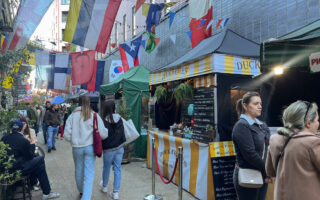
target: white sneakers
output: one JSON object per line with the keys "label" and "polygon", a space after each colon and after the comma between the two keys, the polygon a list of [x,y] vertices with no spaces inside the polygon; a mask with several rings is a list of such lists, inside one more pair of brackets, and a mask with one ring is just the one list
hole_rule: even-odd
{"label": "white sneakers", "polygon": [[103,181],[101,181],[100,184],[99,184],[102,192],[107,193],[108,191],[108,187],[107,186],[103,186]]}
{"label": "white sneakers", "polygon": [[119,193],[117,192],[110,192],[110,197],[115,200],[118,200],[119,198]]}
{"label": "white sneakers", "polygon": [[[110,192],[109,194],[112,199],[117,200],[119,199],[119,193],[117,192]],[[103,181],[101,181],[99,185],[101,189],[102,192],[107,193],[108,191],[108,187],[107,186],[103,186]]]}
{"label": "white sneakers", "polygon": [[52,199],[61,197],[60,196],[60,194],[58,193],[54,193],[52,192],[47,195],[43,194],[42,199],[43,200]]}

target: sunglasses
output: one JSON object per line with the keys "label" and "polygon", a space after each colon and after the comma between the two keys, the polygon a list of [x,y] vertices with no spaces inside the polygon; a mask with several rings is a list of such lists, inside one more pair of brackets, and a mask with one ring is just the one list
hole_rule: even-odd
{"label": "sunglasses", "polygon": [[307,105],[307,109],[304,117],[304,122],[306,122],[306,118],[310,108],[312,104],[313,103],[307,102],[309,101],[305,101],[303,102]]}

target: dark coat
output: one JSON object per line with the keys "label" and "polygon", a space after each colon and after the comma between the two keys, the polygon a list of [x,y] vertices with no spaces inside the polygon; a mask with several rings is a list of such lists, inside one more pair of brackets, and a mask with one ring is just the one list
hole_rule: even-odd
{"label": "dark coat", "polygon": [[21,133],[15,132],[14,133],[7,135],[2,138],[2,140],[5,144],[9,144],[9,145],[11,149],[8,153],[10,155],[14,155],[14,157],[16,161],[14,164],[13,168],[16,169],[21,169],[23,168],[23,164],[30,160],[34,159],[35,146],[34,144],[30,144],[30,143]]}
{"label": "dark coat", "polygon": [[108,129],[108,137],[104,140],[102,141],[103,149],[104,150],[109,150],[116,149],[121,146],[123,145],[126,140],[124,132],[124,128],[122,119],[120,119],[117,123],[113,123],[113,124],[103,119],[105,127]]}
{"label": "dark coat", "polygon": [[[255,169],[261,171],[263,177],[266,177],[265,164],[270,135],[270,131],[266,124],[259,125],[255,123],[251,126],[246,119],[240,118],[238,122],[234,126],[232,135],[236,153],[237,154],[236,158],[236,162],[239,166],[241,168]],[[262,159],[263,152],[264,150],[264,156]],[[262,148],[265,147],[265,149]]]}
{"label": "dark coat", "polygon": [[60,126],[60,116],[58,111],[54,111],[53,109],[48,109],[50,110],[47,110],[45,114],[44,121],[45,122],[47,126]]}

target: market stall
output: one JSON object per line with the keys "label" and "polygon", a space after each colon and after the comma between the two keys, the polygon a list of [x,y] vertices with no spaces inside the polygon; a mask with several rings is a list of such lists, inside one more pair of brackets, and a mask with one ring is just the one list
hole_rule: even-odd
{"label": "market stall", "polygon": [[[172,164],[177,147],[182,145],[184,149],[184,175],[183,188],[191,193],[198,198],[203,199],[231,199],[235,198],[235,192],[232,183],[232,176],[234,164],[234,156],[233,145],[231,141],[232,126],[237,121],[237,115],[235,111],[235,102],[248,90],[258,89],[257,87],[251,84],[252,77],[260,74],[260,64],[258,60],[259,54],[259,45],[242,37],[228,29],[218,34],[202,41],[201,43],[186,54],[171,64],[161,69],[150,74],[150,84],[156,94],[158,88],[164,88],[169,96],[165,100],[170,99],[170,90],[176,91],[172,87],[178,87],[182,84],[188,83],[192,86],[193,94],[191,100],[189,98],[186,107],[183,101],[174,105],[180,109],[181,116],[172,120],[175,122],[180,120],[180,124],[176,125],[169,124],[170,130],[161,130],[164,126],[155,119],[152,125],[154,129],[149,129],[148,151],[151,151],[149,142],[153,136],[156,140],[156,149],[158,149],[158,158],[161,173],[167,178],[173,168]],[[162,116],[169,110],[167,106],[159,106],[163,101],[158,101],[159,110],[155,102],[155,116]],[[228,162],[219,157],[221,154],[226,155],[230,155]],[[158,134],[151,131],[159,129],[162,132]],[[150,168],[150,153],[148,153],[148,163]],[[157,111],[163,112],[160,115]],[[172,123],[167,116],[169,122]],[[218,162],[222,159],[222,163]]]}
{"label": "market stall", "polygon": [[[142,97],[149,97],[149,84],[148,80],[149,76],[149,71],[141,65],[136,67],[132,68],[128,71],[119,77],[118,79],[111,83],[105,85],[101,85],[100,90],[100,95],[114,95],[121,90],[123,96],[126,100],[126,104],[130,111],[132,120],[139,133],[141,132],[141,113]],[[135,142],[135,152],[136,156],[141,157],[146,157],[146,136],[144,137],[139,137]]]}

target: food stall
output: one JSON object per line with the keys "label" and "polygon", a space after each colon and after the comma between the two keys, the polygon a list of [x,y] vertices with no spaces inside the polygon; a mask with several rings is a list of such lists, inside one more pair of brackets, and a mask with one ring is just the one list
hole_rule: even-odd
{"label": "food stall", "polygon": [[[231,138],[232,126],[237,119],[234,106],[236,101],[248,90],[256,89],[249,84],[253,76],[260,75],[259,52],[259,45],[242,37],[230,30],[226,30],[204,40],[186,54],[171,64],[157,71],[150,73],[150,79],[151,93],[160,86],[167,90],[167,94],[170,96],[171,87],[188,82],[192,86],[193,92],[191,101],[187,107],[182,103],[176,103],[179,107],[181,115],[179,119],[183,122],[176,126],[169,125],[172,131],[162,129],[155,119],[151,129],[149,125],[148,140],[148,167],[151,167],[151,139],[155,137],[157,154],[161,173],[167,178],[173,172],[175,154],[179,145],[184,147],[183,154],[184,159],[183,172],[184,177],[182,187],[199,199],[232,199],[236,197],[232,182],[232,174],[234,166],[234,150]],[[164,115],[168,108],[163,105],[162,114],[157,113],[159,109],[155,108],[155,116]],[[178,123],[177,118],[171,121],[168,115],[168,120],[159,120]],[[193,111],[187,113],[192,117],[186,117],[185,109]],[[176,175],[174,183],[178,181]]]}

